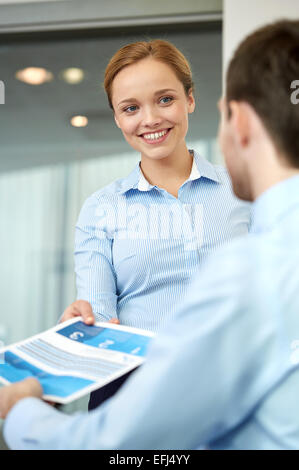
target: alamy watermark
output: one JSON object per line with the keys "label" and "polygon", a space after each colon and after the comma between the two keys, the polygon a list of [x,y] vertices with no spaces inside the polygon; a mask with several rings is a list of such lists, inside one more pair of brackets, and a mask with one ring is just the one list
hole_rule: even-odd
{"label": "alamy watermark", "polygon": [[295,105],[299,104],[299,80],[293,80],[290,86],[291,89],[295,89],[294,90],[291,94],[290,100],[291,98],[291,103]]}
{"label": "alamy watermark", "polygon": [[198,249],[203,243],[203,204],[184,204],[172,203],[168,205],[162,204],[156,204],[128,203],[124,196],[118,196],[116,200],[112,198],[102,202],[95,212],[97,237],[99,239],[110,238],[114,240],[170,240],[168,241],[180,240],[184,245],[184,250],[191,250]]}
{"label": "alamy watermark", "polygon": [[5,87],[4,82],[0,80],[0,104],[5,104]]}

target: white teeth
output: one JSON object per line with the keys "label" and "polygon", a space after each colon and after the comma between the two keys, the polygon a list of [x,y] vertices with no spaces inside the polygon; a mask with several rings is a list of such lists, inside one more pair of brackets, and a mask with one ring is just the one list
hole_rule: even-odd
{"label": "white teeth", "polygon": [[164,131],[148,134],[143,134],[143,137],[148,140],[153,140],[158,139],[163,136],[167,133],[167,130],[164,130]]}

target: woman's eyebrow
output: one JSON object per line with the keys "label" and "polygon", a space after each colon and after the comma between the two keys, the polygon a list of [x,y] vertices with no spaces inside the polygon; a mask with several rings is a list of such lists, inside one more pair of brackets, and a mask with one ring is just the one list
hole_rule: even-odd
{"label": "woman's eyebrow", "polygon": [[[164,88],[166,89],[157,90],[154,94],[155,95],[159,95],[168,92],[176,92],[176,90],[174,89],[168,88]],[[130,98],[127,98],[118,103],[118,107],[125,103],[135,102],[139,101],[135,98],[134,97]]]}
{"label": "woman's eyebrow", "polygon": [[123,100],[120,102],[119,102],[117,106],[119,107],[121,105],[128,102],[128,103],[130,102],[134,102],[138,100],[135,98],[128,98],[124,100]]}
{"label": "woman's eyebrow", "polygon": [[169,88],[165,88],[165,89],[158,90],[156,93],[155,91],[155,95],[162,94],[168,92],[176,92],[177,90]]}

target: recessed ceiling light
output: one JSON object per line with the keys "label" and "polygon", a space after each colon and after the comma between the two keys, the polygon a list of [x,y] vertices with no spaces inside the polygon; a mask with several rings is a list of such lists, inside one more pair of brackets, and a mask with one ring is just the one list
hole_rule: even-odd
{"label": "recessed ceiling light", "polygon": [[40,85],[50,81],[53,79],[53,74],[49,71],[44,68],[34,67],[28,67],[26,68],[18,71],[15,76],[19,80],[31,85]]}
{"label": "recessed ceiling light", "polygon": [[79,68],[71,67],[73,68],[68,68],[62,71],[61,74],[61,78],[67,82],[69,84],[77,84],[81,82],[84,78],[85,75],[83,70]]}
{"label": "recessed ceiling light", "polygon": [[86,127],[88,123],[88,119],[86,116],[76,115],[77,116],[73,116],[70,121],[71,125],[75,127]]}

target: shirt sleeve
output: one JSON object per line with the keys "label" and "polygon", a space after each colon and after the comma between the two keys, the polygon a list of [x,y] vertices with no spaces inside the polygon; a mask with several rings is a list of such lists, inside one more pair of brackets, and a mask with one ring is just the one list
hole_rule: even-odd
{"label": "shirt sleeve", "polygon": [[[261,276],[251,266],[252,253],[244,258],[244,246],[241,242],[238,251],[218,251],[192,281],[187,296],[174,317],[152,343],[146,363],[133,374],[118,393],[93,412],[66,417],[37,400],[34,407],[28,408],[25,400],[19,403],[15,413],[13,408],[5,426],[5,436],[9,445],[13,444],[16,448],[91,449],[191,449],[203,445],[209,445],[245,421],[257,405],[282,378],[289,360],[289,351],[284,348],[286,341],[278,327],[275,306],[269,303],[271,298],[261,291]],[[16,441],[12,432],[19,426],[23,430]],[[26,419],[26,429],[19,424]]]}
{"label": "shirt sleeve", "polygon": [[112,250],[113,238],[111,228],[109,224],[113,210],[113,206],[112,201],[99,200],[94,194],[85,203],[80,213],[76,227],[75,238],[75,266],[77,290],[77,299],[81,299],[90,302],[97,320],[101,321],[105,321],[117,316],[116,276],[113,265],[112,256]]}

